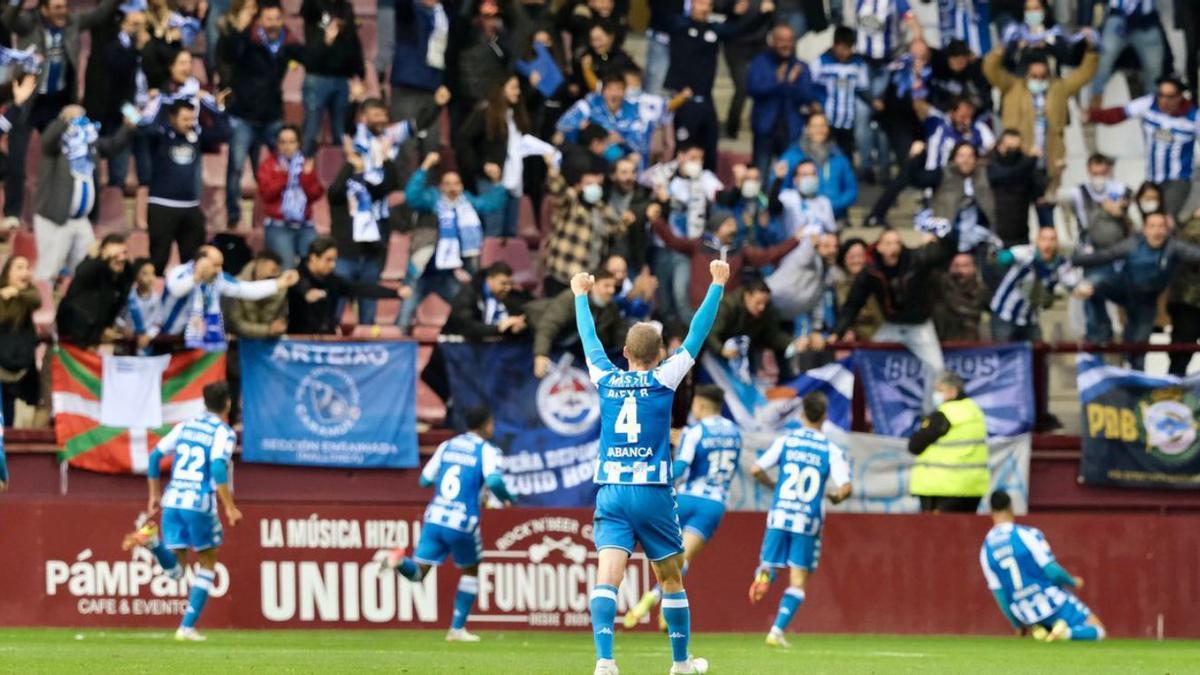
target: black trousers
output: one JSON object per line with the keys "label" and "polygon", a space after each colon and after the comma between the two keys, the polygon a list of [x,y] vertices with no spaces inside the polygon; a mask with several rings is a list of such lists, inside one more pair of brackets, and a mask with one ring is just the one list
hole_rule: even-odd
{"label": "black trousers", "polygon": [[886,220],[887,213],[896,202],[900,194],[911,182],[913,170],[923,167],[924,155],[920,156],[920,165],[914,166],[909,155],[910,149],[916,137],[910,124],[890,122],[886,117],[881,117],[881,123],[896,160],[896,165],[899,169],[898,174],[886,184],[885,189],[871,209],[870,215],[882,221]]}
{"label": "black trousers", "polygon": [[29,144],[34,130],[41,132],[56,118],[70,101],[70,92],[65,90],[54,94],[37,94],[32,102],[25,104],[32,106],[26,119],[12,126],[8,139],[9,156],[8,169],[4,186],[5,194],[4,215],[20,217],[23,209],[26,183],[26,162]]}
{"label": "black trousers", "polygon": [[155,267],[157,275],[162,276],[169,261],[172,242],[177,246],[180,260],[186,262],[194,259],[206,236],[204,215],[199,207],[179,208],[150,204],[147,212],[150,258]]}
{"label": "black trousers", "polygon": [[964,513],[976,513],[982,497],[955,497],[933,496],[919,496],[921,512]]}
{"label": "black trousers", "polygon": [[846,157],[850,161],[852,165],[857,166],[854,159],[855,143],[855,129],[847,129],[831,128],[831,134],[834,141]]}
{"label": "black trousers", "polygon": [[1183,29],[1186,47],[1186,62],[1185,79],[1189,84],[1195,102],[1200,94],[1200,47],[1200,3],[1186,0],[1175,4],[1182,14],[1176,18],[1178,26]]}
{"label": "black trousers", "polygon": [[725,127],[730,137],[736,137],[740,129],[742,115],[747,99],[746,79],[749,63],[757,53],[760,45],[758,41],[737,40],[723,44],[723,54],[730,73],[734,88],[725,122]]}
{"label": "black trousers", "polygon": [[717,154],[720,131],[716,110],[710,98],[705,97],[700,101],[692,100],[682,105],[675,114],[676,139],[678,143],[689,141],[699,144],[704,150],[704,168],[716,172]]}
{"label": "black trousers", "polygon": [[[1179,344],[1192,344],[1200,340],[1200,307],[1179,303],[1170,303],[1167,308],[1172,321],[1171,342]],[[1170,361],[1169,374],[1183,377],[1186,373],[1188,366],[1192,359],[1193,353],[1182,353],[1170,353]]]}

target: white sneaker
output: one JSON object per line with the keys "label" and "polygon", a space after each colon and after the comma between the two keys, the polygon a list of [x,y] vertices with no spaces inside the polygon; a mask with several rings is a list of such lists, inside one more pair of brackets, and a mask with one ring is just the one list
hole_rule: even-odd
{"label": "white sneaker", "polygon": [[477,635],[469,633],[464,627],[460,629],[450,629],[445,638],[447,642],[462,642],[473,643],[478,642],[482,639]]}
{"label": "white sneaker", "polygon": [[599,659],[596,663],[594,675],[620,675],[615,660],[607,659]]}
{"label": "white sneaker", "polygon": [[702,674],[707,672],[709,665],[706,659],[695,657],[690,657],[688,661],[682,664],[673,664],[671,669],[668,675],[681,675]]}
{"label": "white sneaker", "polygon": [[174,640],[182,642],[202,642],[206,640],[206,637],[199,633],[194,627],[190,628],[186,627],[179,627],[174,636]]}
{"label": "white sneaker", "polygon": [[783,632],[781,631],[772,630],[768,634],[765,641],[766,645],[772,647],[776,647],[786,649],[791,647]]}

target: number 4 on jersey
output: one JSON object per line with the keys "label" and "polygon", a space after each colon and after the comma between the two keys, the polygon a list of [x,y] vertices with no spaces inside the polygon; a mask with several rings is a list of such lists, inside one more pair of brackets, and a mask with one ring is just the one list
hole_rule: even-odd
{"label": "number 4 on jersey", "polygon": [[635,397],[629,397],[624,399],[614,426],[614,432],[625,434],[627,438],[627,443],[632,444],[637,442],[642,428],[638,422],[637,401]]}

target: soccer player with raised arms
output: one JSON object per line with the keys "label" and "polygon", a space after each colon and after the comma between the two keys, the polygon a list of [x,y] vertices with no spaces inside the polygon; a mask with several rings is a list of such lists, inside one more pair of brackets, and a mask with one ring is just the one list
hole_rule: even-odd
{"label": "soccer player with raised arms", "polygon": [[682,580],[683,541],[672,484],[670,445],[670,417],[675,390],[694,363],[712,325],[730,270],[728,263],[716,259],[710,265],[712,282],[680,349],[663,361],[664,347],[660,331],[650,323],[637,323],[629,329],[623,352],[631,370],[619,370],[609,360],[597,336],[588,300],[594,277],[587,273],[575,274],[570,285],[575,296],[577,325],[591,378],[599,391],[601,416],[599,459],[594,480],[600,486],[596,500],[594,531],[599,560],[590,606],[597,657],[595,675],[618,675],[613,653],[613,628],[616,616],[618,588],[635,545],[639,544],[649,559],[662,589],[663,614],[666,618],[673,657],[672,674],[706,673],[708,661],[689,656],[690,614]]}
{"label": "soccer player with raised arms", "polygon": [[[802,400],[803,425],[778,438],[754,464],[752,474],[760,482],[774,491],[760,556],[760,564],[749,592],[751,602],[758,602],[765,594],[777,568],[789,567],[789,586],[782,596],[776,618],[766,638],[766,645],[785,648],[789,646],[785,636],[786,628],[805,599],[805,585],[809,576],[817,570],[821,547],[821,535],[824,523],[823,508],[827,482],[832,481],[834,488],[828,496],[835,505],[851,495],[850,470],[842,449],[830,441],[820,430],[826,419],[828,403],[825,394],[810,391]],[[766,472],[775,466],[779,467],[779,481],[773,480]]]}
{"label": "soccer player with raised arms", "polygon": [[[195,418],[177,425],[161,439],[148,459],[147,472],[149,496],[147,514],[154,514],[162,506],[162,541],[155,537],[151,548],[166,572],[177,579],[187,559],[188,549],[196,550],[200,568],[192,581],[187,608],[174,639],[181,641],[202,641],[206,639],[194,629],[214,582],[219,549],[223,541],[223,531],[217,512],[217,501],[221,503],[229,526],[235,526],[242,516],[234,502],[229,475],[237,435],[226,421],[230,406],[230,393],[226,382],[214,382],[202,388],[206,411]],[[174,455],[170,480],[160,497],[160,466],[164,457]],[[156,550],[165,546],[177,558],[178,564],[170,568]]]}
{"label": "soccer player with raised arms", "polygon": [[1104,639],[1105,630],[1099,619],[1073,592],[1083,586],[1083,579],[1072,576],[1057,562],[1042,532],[1036,528],[1016,523],[1010,495],[1003,491],[996,491],[989,497],[993,523],[980,550],[980,564],[987,583],[1006,619],[1022,634],[1029,629],[1036,640],[1048,642],[1072,640],[1095,641]]}
{"label": "soccer player with raised arms", "polygon": [[[683,432],[672,470],[675,483],[680,484],[678,500],[679,518],[683,532],[684,558],[681,573],[686,576],[689,567],[712,537],[724,516],[730,484],[737,473],[742,440],[740,432],[734,423],[721,415],[724,393],[720,387],[712,384],[695,387],[690,413],[696,421]],[[661,585],[645,593],[639,604],[625,614],[623,625],[630,630],[661,600]],[[660,616],[660,626],[665,627],[665,619]]]}
{"label": "soccer player with raised arms", "polygon": [[376,554],[381,574],[397,573],[413,582],[420,582],[432,567],[440,565],[449,554],[462,572],[456,591],[451,625],[446,637],[447,642],[478,642],[480,638],[466,630],[466,623],[479,592],[478,569],[482,555],[482,541],[479,527],[481,495],[485,488],[506,505],[516,501],[506,488],[501,471],[501,451],[489,441],[494,431],[493,417],[486,407],[473,407],[464,412],[467,431],[441,444],[422,470],[419,481],[422,487],[435,487],[436,493],[425,510],[419,541],[414,554],[409,558],[404,547]]}

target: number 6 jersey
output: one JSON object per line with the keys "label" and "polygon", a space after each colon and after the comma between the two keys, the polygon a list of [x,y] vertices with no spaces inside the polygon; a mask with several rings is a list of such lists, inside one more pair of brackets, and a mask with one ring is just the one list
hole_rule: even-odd
{"label": "number 6 jersey", "polygon": [[805,427],[792,431],[776,440],[756,462],[757,467],[766,470],[778,465],[780,470],[767,521],[767,528],[818,537],[823,524],[823,503],[827,479],[839,487],[850,482],[849,467],[842,450],[818,431]]}
{"label": "number 6 jersey", "polygon": [[499,449],[472,431],[459,435],[441,444],[422,471],[422,478],[437,490],[424,515],[425,522],[464,532],[474,532],[478,527],[480,511],[480,496],[487,477],[500,471],[502,454]]}
{"label": "number 6 jersey", "polygon": [[174,454],[171,477],[162,497],[161,507],[216,513],[216,501],[212,496],[215,490],[212,474],[212,465],[218,461],[230,462],[236,439],[236,433],[215,414],[205,413],[196,418],[179,424],[160,440],[156,447],[164,456]]}

